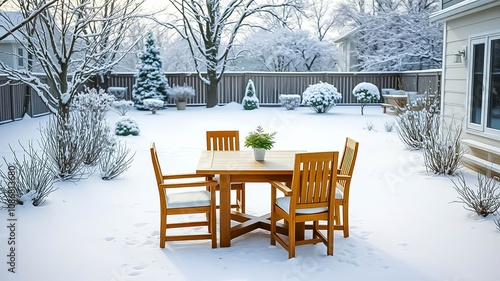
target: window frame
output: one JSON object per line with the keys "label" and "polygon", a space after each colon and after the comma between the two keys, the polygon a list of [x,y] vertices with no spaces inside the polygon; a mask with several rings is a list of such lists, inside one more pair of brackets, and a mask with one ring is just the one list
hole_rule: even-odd
{"label": "window frame", "polygon": [[[467,131],[474,133],[479,133],[489,135],[496,138],[500,135],[500,129],[496,129],[487,127],[487,117],[492,114],[489,111],[489,105],[490,99],[489,99],[491,84],[490,82],[492,57],[491,56],[491,48],[493,40],[500,40],[500,30],[496,31],[470,36],[468,41],[467,62],[467,77],[466,118],[466,125]],[[482,99],[480,121],[479,125],[471,122],[474,79],[474,45],[484,44],[484,57],[482,89]]]}
{"label": "window frame", "polygon": [[23,48],[19,47],[17,49],[17,64],[18,68],[25,68],[25,60],[24,53],[25,53]]}

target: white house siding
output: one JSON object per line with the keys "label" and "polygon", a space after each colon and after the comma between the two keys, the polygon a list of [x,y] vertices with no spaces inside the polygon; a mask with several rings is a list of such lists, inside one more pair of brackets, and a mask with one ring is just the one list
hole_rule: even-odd
{"label": "white house siding", "polygon": [[12,53],[13,53],[13,44],[0,44],[0,61],[4,62],[7,66],[12,67],[14,67],[14,61]]}
{"label": "white house siding", "polygon": [[[496,6],[485,10],[446,21],[445,28],[445,35],[444,58],[442,98],[443,102],[442,109],[444,120],[448,125],[453,120],[458,124],[463,123],[464,129],[463,138],[476,140],[496,147],[500,147],[500,136],[482,133],[467,129],[467,96],[468,86],[467,82],[468,78],[468,60],[472,50],[467,49],[467,59],[462,63],[455,63],[455,54],[465,46],[469,46],[469,37],[483,33],[498,31],[500,30],[500,6]],[[471,153],[482,158],[486,158],[486,155],[474,149]],[[500,156],[493,159],[493,163],[500,163]],[[471,166],[472,168],[481,169],[477,167]]]}

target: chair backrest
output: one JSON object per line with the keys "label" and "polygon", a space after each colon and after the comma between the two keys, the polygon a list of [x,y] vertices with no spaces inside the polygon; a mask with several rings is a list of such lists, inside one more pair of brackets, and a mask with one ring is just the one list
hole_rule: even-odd
{"label": "chair backrest", "polygon": [[[347,136],[345,143],[342,159],[340,164],[339,173],[341,175],[347,175],[352,177],[357,155],[359,144],[358,142],[348,137]],[[339,180],[337,186],[343,193],[347,182],[346,180]]]}
{"label": "chair backrest", "polygon": [[314,152],[310,153],[296,153],[291,187],[292,191],[292,197],[290,203],[290,213],[294,213],[296,209],[309,208],[332,207],[335,196],[335,184],[337,175],[336,170],[338,166],[338,152]]}
{"label": "chair backrest", "polygon": [[155,174],[156,180],[157,180],[157,184],[161,184],[163,182],[162,173],[159,161],[156,148],[154,142],[152,142],[150,148],[152,162]]}
{"label": "chair backrest", "polygon": [[207,150],[216,151],[235,151],[240,150],[239,137],[239,131],[206,131],[206,138]]}

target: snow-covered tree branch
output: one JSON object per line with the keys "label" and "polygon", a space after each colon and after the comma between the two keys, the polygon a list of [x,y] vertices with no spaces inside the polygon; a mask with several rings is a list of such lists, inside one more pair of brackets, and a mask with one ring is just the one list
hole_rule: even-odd
{"label": "snow-covered tree branch", "polygon": [[[34,11],[31,14],[31,15],[24,19],[19,23],[16,25],[9,28],[6,33],[0,36],[0,41],[4,39],[17,30],[33,19],[45,9],[58,1],[56,0],[52,0],[38,8]],[[1,7],[10,0],[4,0],[0,2],[0,7]]]}
{"label": "snow-covered tree branch", "polygon": [[[17,42],[28,52],[29,64],[33,70],[41,70],[48,78],[48,83],[42,82],[31,72],[24,70],[17,70],[0,62],[0,71],[7,73],[10,79],[27,84],[39,95],[49,108],[51,112],[65,119],[69,117],[69,107],[74,96],[80,90],[82,85],[97,74],[105,73],[118,63],[136,42],[139,38],[127,46],[123,45],[124,35],[130,26],[141,18],[140,9],[143,1],[121,0],[59,0],[54,4],[42,10],[37,17],[33,18],[12,34]],[[14,0],[16,8],[20,12],[23,19],[29,18],[31,14],[45,4],[45,0]],[[20,23],[19,17],[13,19],[8,12],[0,14],[12,29]]]}
{"label": "snow-covered tree branch", "polygon": [[391,12],[377,15],[366,15],[364,24],[357,28],[355,36],[357,47],[357,53],[359,60],[359,68],[365,71],[392,71],[415,70],[440,68],[442,59],[442,29],[439,25],[430,22],[428,13],[424,12],[416,12],[410,11],[406,13]]}

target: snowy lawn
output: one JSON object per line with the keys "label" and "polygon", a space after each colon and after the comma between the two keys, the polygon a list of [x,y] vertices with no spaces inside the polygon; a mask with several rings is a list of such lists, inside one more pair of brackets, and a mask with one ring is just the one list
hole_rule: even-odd
{"label": "snowy lawn", "polygon": [[[317,114],[308,108],[300,108],[290,111],[279,108],[262,108],[251,111],[243,111],[240,104],[214,108],[190,107],[183,112],[172,108],[156,112],[132,110],[126,114],[137,121],[141,131],[139,136],[118,137],[137,153],[131,168],[118,178],[110,181],[101,180],[98,172],[78,182],[60,182],[42,207],[22,206],[16,207],[15,258],[15,273],[8,272],[9,264],[7,237],[9,233],[6,209],[0,212],[0,280],[46,281],[69,280],[95,281],[158,280],[414,280],[484,281],[500,280],[500,233],[495,227],[492,217],[482,218],[464,209],[461,204],[449,203],[458,197],[449,178],[426,173],[421,152],[406,150],[395,132],[385,132],[384,124],[393,120],[393,116],[383,114],[380,106],[367,106],[362,117],[359,106],[337,106],[325,114]],[[258,125],[262,125],[265,130],[277,131],[275,149],[296,149],[312,151],[342,150],[346,135],[361,142],[351,187],[350,238],[343,238],[341,230],[335,233],[334,256],[329,257],[323,244],[298,246],[296,258],[288,260],[286,251],[279,246],[269,247],[269,232],[255,231],[233,240],[231,247],[212,249],[209,241],[167,243],[166,249],[159,249],[159,210],[158,195],[149,153],[150,141],[156,142],[164,172],[194,172],[199,154],[205,148],[205,130],[238,129],[242,145],[245,135]],[[19,150],[18,140],[24,144],[39,137],[38,127],[48,119],[41,117],[0,125],[0,156],[11,157],[8,144]],[[269,213],[269,185],[265,183],[249,183],[247,189],[247,212],[254,214]],[[462,167],[468,182],[474,185],[477,174]],[[107,117],[111,125],[119,118],[118,114],[110,112]],[[371,122],[375,130],[365,130]]]}

